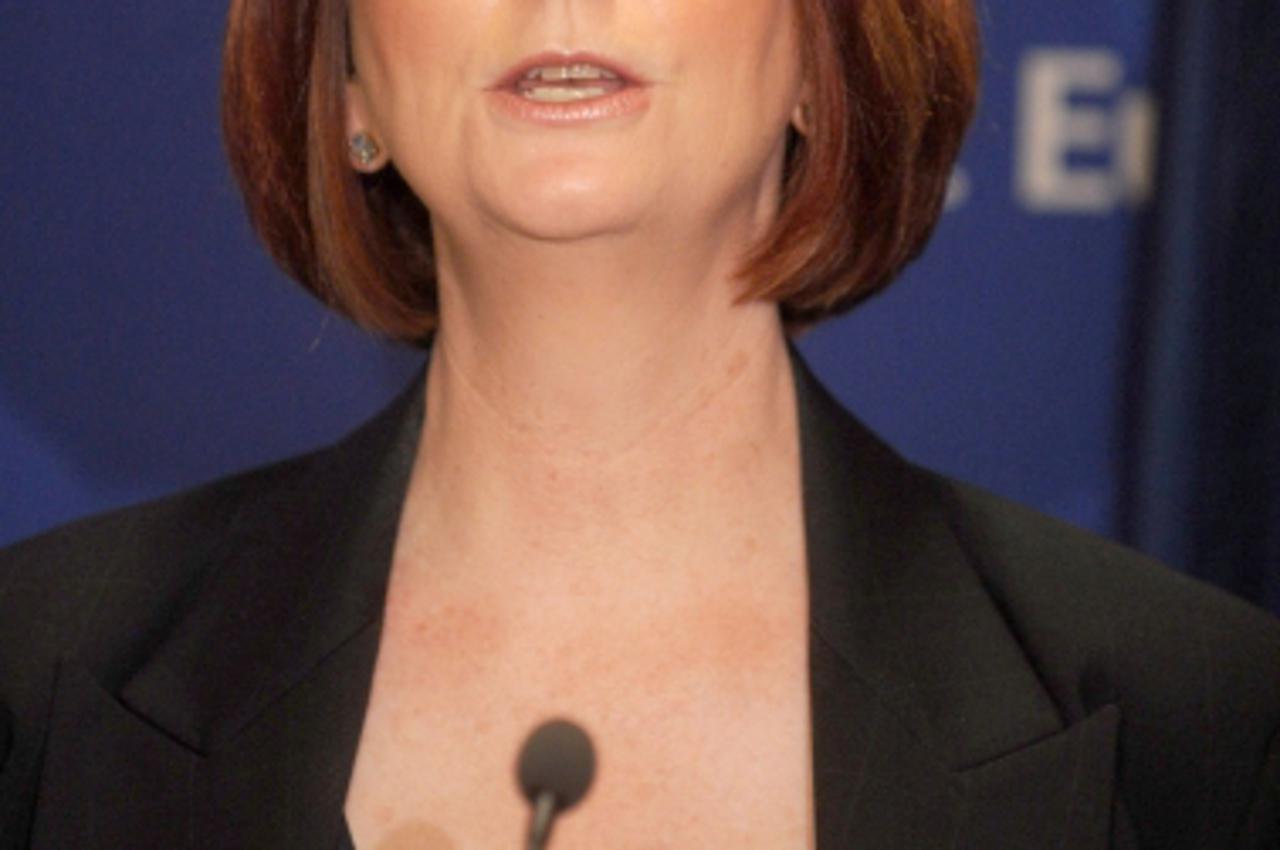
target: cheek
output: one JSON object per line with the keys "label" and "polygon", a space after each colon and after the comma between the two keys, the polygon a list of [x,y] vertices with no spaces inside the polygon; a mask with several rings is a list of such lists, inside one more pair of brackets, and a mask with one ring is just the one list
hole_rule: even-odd
{"label": "cheek", "polygon": [[671,32],[679,34],[681,55],[688,66],[686,80],[699,86],[699,106],[716,112],[716,120],[708,123],[722,127],[741,126],[744,121],[758,132],[773,131],[781,115],[787,114],[799,87],[799,61],[790,0],[711,0],[673,4]]}
{"label": "cheek", "polygon": [[454,94],[464,90],[463,69],[469,67],[467,46],[483,43],[482,20],[472,7],[480,4],[459,0],[366,0],[361,6],[354,32],[357,66],[370,99],[373,117],[391,147],[392,154],[447,139],[449,134],[427,132],[430,127],[447,121]]}

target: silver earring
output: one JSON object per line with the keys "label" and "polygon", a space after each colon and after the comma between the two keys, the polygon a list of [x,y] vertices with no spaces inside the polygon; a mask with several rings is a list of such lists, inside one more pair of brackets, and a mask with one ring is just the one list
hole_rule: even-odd
{"label": "silver earring", "polygon": [[358,132],[350,139],[349,148],[352,155],[361,166],[367,167],[374,163],[380,156],[382,152],[380,147],[374,138],[366,132]]}

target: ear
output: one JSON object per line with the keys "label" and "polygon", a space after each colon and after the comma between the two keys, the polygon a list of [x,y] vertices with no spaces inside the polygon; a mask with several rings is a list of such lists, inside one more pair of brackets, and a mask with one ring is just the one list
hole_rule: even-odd
{"label": "ear", "polygon": [[[385,167],[389,158],[383,142],[373,122],[367,94],[363,85],[356,77],[352,76],[345,83],[345,126],[348,143],[348,156],[353,168],[364,173],[374,173]],[[353,141],[361,137],[367,144],[371,143],[376,153],[371,157],[367,154],[363,157],[358,154],[358,147]]]}
{"label": "ear", "polygon": [[790,123],[801,136],[809,136],[813,129],[813,121],[812,110],[813,96],[812,87],[806,82],[801,88],[798,99],[791,115]]}

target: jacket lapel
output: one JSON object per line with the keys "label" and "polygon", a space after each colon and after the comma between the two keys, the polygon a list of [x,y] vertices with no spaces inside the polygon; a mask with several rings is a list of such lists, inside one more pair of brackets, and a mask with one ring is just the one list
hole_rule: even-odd
{"label": "jacket lapel", "polygon": [[[385,583],[424,405],[422,378],[383,414],[336,448],[278,468],[245,502],[194,608],[117,694],[107,692],[87,669],[70,660],[59,670],[32,848],[151,846],[178,848],[335,847],[343,834],[342,808],[375,664]],[[952,531],[941,483],[898,458],[831,399],[793,351],[801,434],[810,589],[810,665],[818,849],[1058,847],[1080,850],[1106,847],[1118,710],[1113,706],[1064,725]]]}
{"label": "jacket lapel", "polygon": [[178,741],[102,689],[85,669],[71,663],[60,669],[32,848],[98,848],[153,847],[231,850],[235,848],[333,848],[343,827],[341,811],[365,703],[368,672],[372,669],[377,647],[377,624],[371,622],[239,732],[204,753]]}
{"label": "jacket lapel", "polygon": [[810,663],[818,849],[1062,847],[1083,850],[1107,847],[1118,709],[1111,705],[1067,728],[975,571],[973,553],[963,550],[954,532],[944,482],[907,464],[841,408],[795,354],[793,358],[800,423],[810,592]]}
{"label": "jacket lapel", "polygon": [[422,380],[417,381],[379,417],[335,448],[276,468],[253,482],[220,550],[209,554],[216,564],[195,605],[116,695],[106,691],[87,670],[70,661],[59,670],[32,843],[35,849],[146,846],[181,848],[334,848],[343,827],[341,813],[376,657],[381,609],[398,520],[422,417]]}

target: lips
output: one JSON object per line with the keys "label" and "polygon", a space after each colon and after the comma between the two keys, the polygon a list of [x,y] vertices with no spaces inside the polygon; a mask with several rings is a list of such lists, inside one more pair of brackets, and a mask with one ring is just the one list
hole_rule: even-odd
{"label": "lips", "polygon": [[626,86],[637,86],[648,85],[648,81],[632,70],[618,61],[589,52],[573,52],[569,53],[546,51],[525,58],[507,70],[503,74],[490,88],[494,90],[515,90],[520,80],[530,71],[538,67],[580,64],[590,64],[607,70],[616,75]]}

